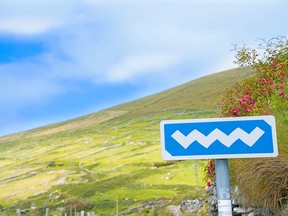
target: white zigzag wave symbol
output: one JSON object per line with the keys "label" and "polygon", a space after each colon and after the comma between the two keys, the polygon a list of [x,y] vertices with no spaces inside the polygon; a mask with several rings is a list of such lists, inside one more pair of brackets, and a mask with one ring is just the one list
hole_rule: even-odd
{"label": "white zigzag wave symbol", "polygon": [[235,141],[239,139],[249,146],[252,147],[256,142],[265,132],[258,127],[256,127],[250,134],[246,133],[246,132],[239,128],[237,128],[232,132],[228,135],[227,135],[217,128],[210,133],[210,134],[206,136],[197,130],[196,129],[191,132],[186,136],[182,134],[179,130],[175,131],[171,136],[181,145],[186,149],[195,141],[196,141],[200,144],[206,148],[208,148],[211,144],[217,140],[218,140],[224,145],[229,148]]}

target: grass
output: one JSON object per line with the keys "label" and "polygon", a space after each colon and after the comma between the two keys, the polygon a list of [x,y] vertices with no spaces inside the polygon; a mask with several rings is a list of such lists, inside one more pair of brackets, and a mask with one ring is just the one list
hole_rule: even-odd
{"label": "grass", "polygon": [[[60,213],[56,208],[64,207],[77,206],[78,209],[94,210],[99,215],[115,215],[115,201],[118,196],[119,210],[123,212],[140,205],[161,199],[170,199],[176,202],[183,198],[195,198],[204,193],[203,174],[199,165],[196,171],[192,165],[200,161],[191,161],[166,162],[161,159],[161,153],[159,125],[162,119],[178,119],[216,117],[215,101],[217,97],[227,84],[250,73],[246,68],[241,70],[232,70],[205,77],[182,85],[164,92],[121,105],[96,113],[68,121],[0,138],[0,202],[6,215],[15,215],[16,208],[29,209],[29,215],[43,215],[47,206],[51,209],[51,214]],[[31,210],[31,204],[37,205],[36,209]],[[164,211],[161,207],[157,207],[158,212]],[[146,215],[151,214],[150,209]]]}
{"label": "grass", "polygon": [[[234,182],[240,187],[243,197],[243,201],[246,206],[256,206],[266,208],[276,212],[288,206],[287,199],[288,201],[288,147],[287,120],[288,114],[287,110],[281,110],[280,115],[276,111],[275,115],[277,128],[277,139],[279,155],[275,158],[271,158],[245,159],[231,160],[231,166],[234,173]],[[284,116],[283,113],[287,113]],[[281,215],[284,213],[278,213]]]}

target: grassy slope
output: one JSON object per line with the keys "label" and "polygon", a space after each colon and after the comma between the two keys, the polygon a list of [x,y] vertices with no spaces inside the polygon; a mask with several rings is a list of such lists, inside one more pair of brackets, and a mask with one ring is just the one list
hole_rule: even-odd
{"label": "grassy slope", "polygon": [[[44,214],[46,206],[51,208],[71,206],[79,208],[93,208],[100,215],[115,215],[115,201],[117,196],[119,203],[119,213],[149,201],[154,201],[169,198],[180,199],[184,197],[190,197],[197,196],[203,189],[198,190],[195,170],[190,164],[198,164],[198,161],[183,161],[175,163],[168,163],[161,160],[160,147],[159,122],[163,119],[177,119],[211,117],[216,117],[215,106],[216,99],[226,85],[250,74],[248,69],[236,69],[201,78],[161,93],[124,104],[96,113],[72,120],[0,138],[0,204],[4,207],[10,206],[14,203],[14,208],[5,208],[6,214],[15,215],[15,208],[26,208],[36,215],[40,212]],[[38,207],[34,210],[30,210],[32,204]],[[198,175],[202,175],[198,167]]]}

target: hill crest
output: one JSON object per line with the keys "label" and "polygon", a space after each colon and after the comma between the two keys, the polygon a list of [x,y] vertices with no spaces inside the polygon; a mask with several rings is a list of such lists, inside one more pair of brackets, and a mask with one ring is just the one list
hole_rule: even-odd
{"label": "hill crest", "polygon": [[71,130],[76,130],[80,127],[88,127],[92,125],[99,124],[117,117],[125,115],[129,116],[133,116],[171,110],[183,110],[215,108],[215,102],[225,87],[236,80],[247,77],[251,74],[251,70],[248,68],[236,68],[206,76],[193,80],[181,85],[172,88],[165,91],[132,101],[125,103],[94,113],[62,122],[56,123],[22,132],[0,137],[0,143],[3,142],[15,139],[21,139],[30,136],[32,137],[46,135]]}

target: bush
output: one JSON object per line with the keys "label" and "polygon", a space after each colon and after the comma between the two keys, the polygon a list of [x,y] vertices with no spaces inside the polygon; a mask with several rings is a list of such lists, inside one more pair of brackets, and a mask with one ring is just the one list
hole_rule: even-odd
{"label": "bush", "polygon": [[244,116],[265,115],[269,115],[277,113],[279,115],[280,113],[287,114],[288,103],[287,98],[288,91],[287,87],[288,53],[288,41],[283,39],[275,39],[265,43],[266,47],[261,44],[259,46],[259,50],[253,49],[249,49],[245,47],[240,49],[235,48],[237,53],[235,63],[238,63],[242,67],[249,66],[255,71],[254,75],[244,80],[241,80],[232,86],[228,87],[222,96],[218,105],[221,116]]}
{"label": "bush", "polygon": [[263,40],[257,49],[246,48],[248,47],[239,48],[235,46],[236,56],[235,62],[242,67],[251,67],[255,73],[252,76],[240,81],[226,89],[218,103],[219,113],[220,117],[239,116],[274,115],[276,119],[277,136],[279,151],[279,156],[275,158],[241,159],[231,160],[230,166],[233,174],[231,181],[238,185],[242,194],[244,201],[247,205],[253,205],[270,209],[275,210],[280,208],[287,203],[288,197],[288,137],[287,133],[288,123],[288,89],[287,85],[288,77],[288,40],[285,38],[275,38],[268,41]]}

